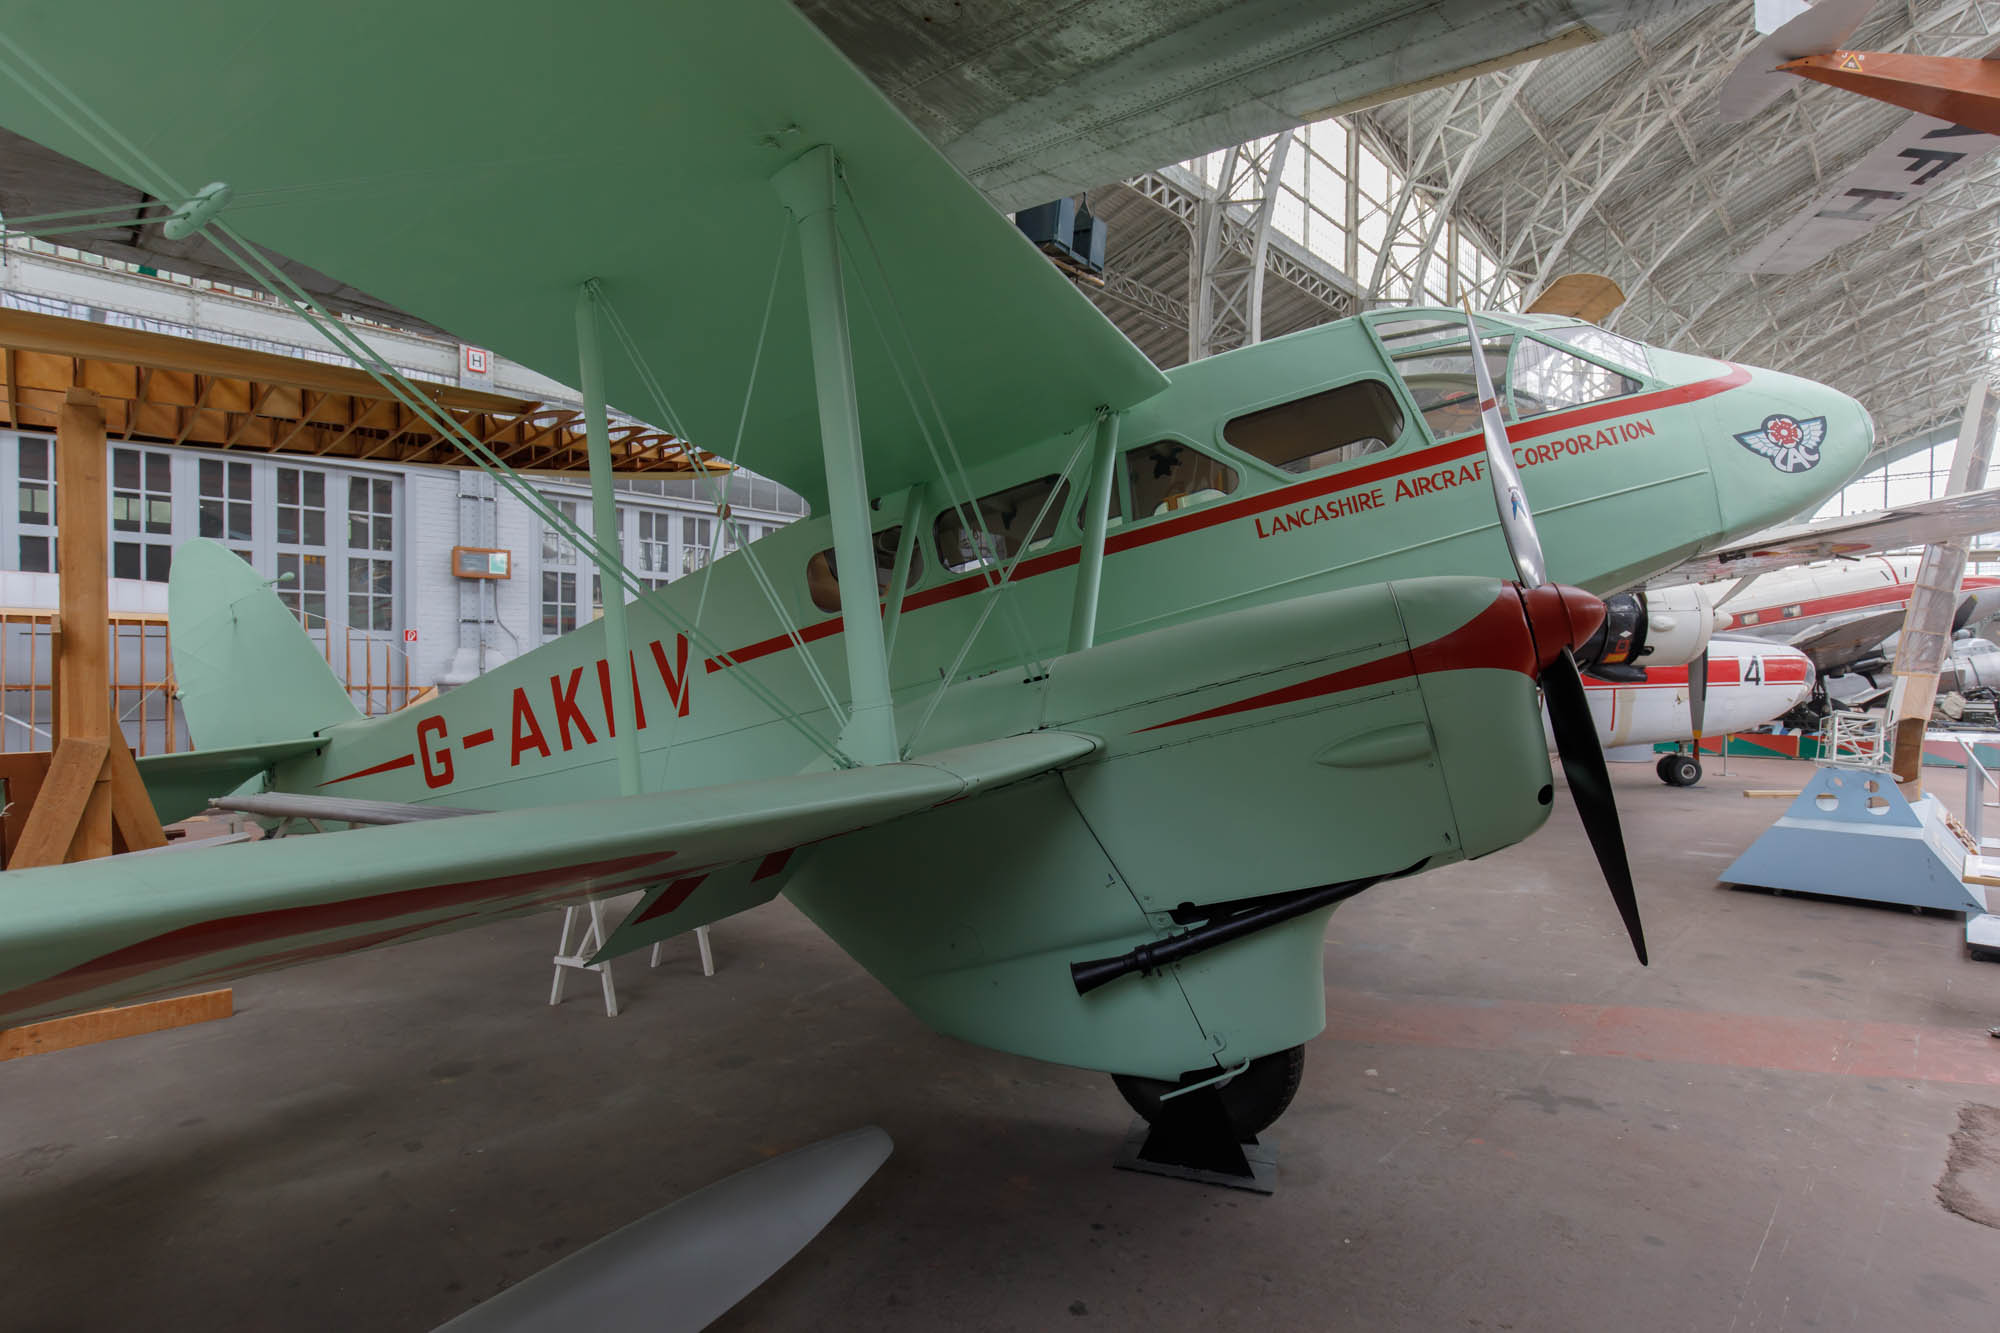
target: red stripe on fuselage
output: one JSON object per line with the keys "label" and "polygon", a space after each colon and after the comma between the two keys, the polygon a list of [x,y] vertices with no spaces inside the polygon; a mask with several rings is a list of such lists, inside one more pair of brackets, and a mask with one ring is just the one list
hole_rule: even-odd
{"label": "red stripe on fuselage", "polygon": [[[1107,556],[1195,531],[1387,479],[1426,470],[1484,453],[1484,434],[1466,436],[1348,470],[1188,512],[1182,516],[1110,534],[1104,543]],[[1518,443],[1596,422],[1699,401],[1747,383],[1750,371],[1733,363],[1724,375],[1626,398],[1612,399],[1508,426],[1509,443]],[[904,614],[972,595],[1000,581],[990,570],[910,594],[902,602]],[[793,647],[792,635],[780,633],[705,662],[712,673]],[[1081,548],[1072,546],[1023,560],[1010,581],[1018,581],[1077,564]],[[801,629],[798,636],[808,644],[841,632],[842,620],[837,617]]]}
{"label": "red stripe on fuselage", "polygon": [[[1585,676],[1586,688],[1595,691],[1684,686],[1689,682],[1689,666],[1644,667],[1645,680],[1635,682],[1611,681]],[[1788,653],[1757,657],[1761,664],[1762,680],[1753,684],[1779,685],[1804,683],[1808,678],[1808,663],[1802,658]],[[1742,679],[1743,659],[1715,658],[1710,660],[1707,683],[1710,688],[1739,686],[1747,683]]]}
{"label": "red stripe on fuselage", "polygon": [[[1730,628],[1752,628],[1844,611],[1905,604],[1914,590],[1914,584],[1898,582],[1852,592],[1796,601],[1784,601],[1761,607],[1752,607],[1734,615]],[[1961,591],[1982,590],[2000,586],[2000,579],[1975,576],[1962,580]],[[1782,615],[1785,608],[1799,607],[1799,613],[1794,616]],[[1745,621],[1744,616],[1757,616],[1755,621]]]}
{"label": "red stripe on fuselage", "polygon": [[1140,733],[1289,704],[1419,675],[1459,669],[1487,668],[1517,671],[1532,678],[1537,674],[1534,650],[1519,594],[1509,585],[1480,613],[1441,638],[1364,663],[1141,729]]}
{"label": "red stripe on fuselage", "polygon": [[379,774],[411,766],[415,763],[415,753],[410,753],[349,774],[319,783],[321,787]]}

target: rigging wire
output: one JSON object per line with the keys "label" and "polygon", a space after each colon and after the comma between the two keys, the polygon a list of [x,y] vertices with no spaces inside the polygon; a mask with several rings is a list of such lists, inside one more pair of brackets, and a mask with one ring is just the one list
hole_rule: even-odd
{"label": "rigging wire", "polygon": [[[917,740],[928,724],[993,610],[999,605],[999,593],[1011,582],[1020,563],[1034,546],[1034,542],[1024,542],[1006,567],[1002,581],[992,589],[978,618],[962,643],[949,668],[943,673],[915,727],[912,731],[901,753],[901,758],[908,759],[913,752]],[[1059,475],[1058,485],[1051,487],[1029,530],[1030,535],[1040,527],[1095,434],[1094,425],[1082,431],[1077,446]],[[1038,677],[1047,673],[1044,666],[1036,673]]]}
{"label": "rigging wire", "polygon": [[[752,543],[742,540],[743,526],[735,520],[727,502],[727,480],[719,473],[701,466],[701,477],[713,486],[718,518],[726,530],[734,528],[738,549],[825,702],[837,725],[844,729],[848,720],[814,656],[808,651],[805,640],[783,604],[774,585],[751,548]],[[599,289],[599,302],[616,339],[627,354],[669,426],[684,439],[684,431],[647,359],[608,296]],[[743,416],[739,421],[736,447],[740,450],[751,396],[764,345],[790,230],[789,225],[781,237],[751,368]],[[712,562],[703,569],[703,584],[694,620],[700,623],[714,566]],[[741,454],[732,450],[730,458],[740,460]]]}
{"label": "rigging wire", "polygon": [[[859,202],[848,192],[848,201],[887,301],[898,332],[904,345],[903,350],[928,402],[965,496],[960,512],[971,515],[987,550],[997,550],[998,546],[986,525],[983,512],[972,494],[973,489],[961,455],[956,446],[949,424],[938,403],[936,395],[925,373],[905,317],[888,278],[887,268]],[[1046,662],[1035,649],[1032,634],[1016,605],[1010,599],[1008,606],[1017,646],[1025,662],[1034,663],[1033,675],[1047,674]],[[896,348],[891,346],[876,314],[868,283],[858,283],[874,319],[900,383],[902,379]],[[932,443],[930,431],[913,399],[912,406],[928,447],[950,494],[950,481]],[[993,568],[989,565],[984,574],[990,580],[991,594],[997,602],[1011,580],[1011,565],[1009,576],[995,580]],[[1040,525],[1040,517],[1028,532],[1030,539]],[[1061,489],[1060,485],[1051,489],[1051,499]],[[1026,550],[1032,542],[1024,542],[1022,550]],[[953,495],[954,504],[958,504],[957,496]]]}
{"label": "rigging wire", "polygon": [[[615,553],[607,552],[442,409],[423,394],[363,340],[349,331],[244,238],[217,219],[200,229],[220,253],[285,304],[367,372],[397,400],[446,438],[547,524],[593,558],[601,569],[615,569],[619,581],[637,594],[649,593]],[[53,75],[44,70],[5,33],[0,30],[0,67],[28,94],[108,159],[116,172],[160,198],[188,196],[184,186],[135,146]],[[747,671],[733,671],[738,683],[840,767],[853,767],[856,762]],[[658,609],[706,653],[726,660],[726,655],[663,598]]]}

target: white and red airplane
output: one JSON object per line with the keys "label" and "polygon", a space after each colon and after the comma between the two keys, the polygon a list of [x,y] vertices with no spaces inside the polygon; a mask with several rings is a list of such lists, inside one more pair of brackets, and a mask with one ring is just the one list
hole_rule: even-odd
{"label": "white and red airplane", "polygon": [[[1826,561],[1762,574],[1746,584],[1723,583],[1704,585],[1726,622],[1718,632],[1788,644],[1806,655],[1822,678],[1840,675],[1889,655],[1893,646],[1888,642],[1902,627],[1919,560],[1915,554]],[[1963,580],[1953,629],[1976,625],[2000,613],[2000,578],[1968,574]]]}
{"label": "white and red airplane", "polygon": [[[1809,657],[1794,648],[1766,640],[1712,637],[1707,646],[1708,667],[1704,735],[1721,735],[1752,730],[1784,716],[1811,696],[1816,674]],[[1639,668],[1640,679],[1614,681],[1585,676],[1586,693],[1607,758],[1619,759],[1616,749],[1693,740],[1688,664]],[[1662,781],[1673,786],[1693,786],[1701,777],[1700,759],[1690,752],[1661,755],[1655,767]]]}

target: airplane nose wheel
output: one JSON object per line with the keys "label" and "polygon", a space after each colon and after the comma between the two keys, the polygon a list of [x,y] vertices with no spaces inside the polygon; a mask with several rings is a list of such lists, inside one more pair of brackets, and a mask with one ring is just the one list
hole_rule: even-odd
{"label": "airplane nose wheel", "polygon": [[1678,752],[1662,756],[1656,768],[1659,778],[1668,785],[1678,787],[1690,787],[1698,783],[1702,776],[1702,769],[1698,759],[1685,753]]}
{"label": "airplane nose wheel", "polygon": [[[1301,1045],[1254,1059],[1242,1073],[1212,1087],[1238,1137],[1246,1142],[1269,1127],[1288,1107],[1301,1084],[1305,1048]],[[1186,1076],[1180,1084],[1129,1075],[1113,1075],[1114,1084],[1130,1107],[1150,1124],[1159,1125],[1164,1107],[1168,1115],[1198,1094],[1161,1101],[1162,1095],[1208,1075]]]}

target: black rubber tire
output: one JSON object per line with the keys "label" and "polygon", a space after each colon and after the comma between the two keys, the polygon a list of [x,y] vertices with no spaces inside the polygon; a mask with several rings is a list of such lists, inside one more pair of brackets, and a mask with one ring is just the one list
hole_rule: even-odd
{"label": "black rubber tire", "polygon": [[[1255,1058],[1243,1073],[1216,1087],[1237,1133],[1245,1138],[1262,1133],[1285,1112],[1300,1087],[1304,1063],[1304,1045]],[[1115,1085],[1132,1110],[1151,1124],[1160,1108],[1160,1097],[1175,1088],[1213,1075],[1202,1074],[1183,1077],[1179,1084],[1129,1075],[1112,1075]]]}
{"label": "black rubber tire", "polygon": [[1662,757],[1656,768],[1661,780],[1671,786],[1680,787],[1691,787],[1697,784],[1702,776],[1702,769],[1698,759],[1686,754],[1669,754]]}

